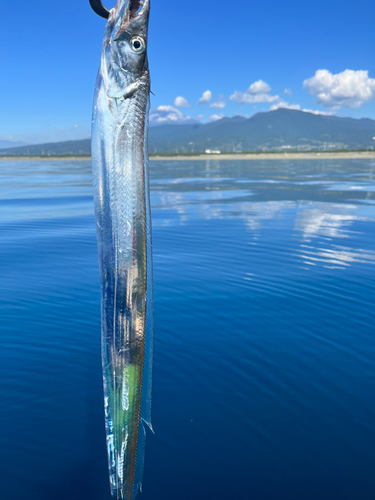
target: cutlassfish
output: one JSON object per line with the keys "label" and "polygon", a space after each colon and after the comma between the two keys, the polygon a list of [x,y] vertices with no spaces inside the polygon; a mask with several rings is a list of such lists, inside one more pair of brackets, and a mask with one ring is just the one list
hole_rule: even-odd
{"label": "cutlassfish", "polygon": [[147,56],[147,36],[150,5],[149,0],[117,0],[116,6],[109,11],[97,0],[89,0],[94,11],[107,19],[101,53],[101,61],[96,83],[92,123],[92,160],[95,210],[101,286],[101,312],[102,356],[106,437],[111,495],[115,499],[133,500],[141,487],[143,472],[145,444],[145,423],[151,428],[150,408],[153,314],[151,232],[147,140],[150,80]]}

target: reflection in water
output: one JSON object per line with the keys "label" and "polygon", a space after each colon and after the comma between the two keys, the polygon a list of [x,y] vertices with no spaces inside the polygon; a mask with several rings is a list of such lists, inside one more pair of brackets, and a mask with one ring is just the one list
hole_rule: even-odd
{"label": "reflection in water", "polygon": [[[193,220],[236,219],[243,221],[251,239],[250,245],[262,245],[262,232],[267,239],[267,231],[271,228],[277,231],[283,226],[281,246],[286,245],[288,238],[291,252],[299,242],[300,250],[294,254],[302,259],[304,264],[315,265],[321,264],[326,268],[344,268],[354,263],[373,264],[373,250],[359,248],[354,245],[368,230],[366,225],[361,229],[360,223],[371,224],[375,223],[375,212],[373,206],[375,199],[375,164],[352,160],[343,160],[338,164],[335,160],[311,161],[239,161],[235,162],[219,161],[152,163],[151,177],[152,181],[152,198],[155,217],[154,226],[184,225]],[[338,246],[336,241],[341,239],[352,240],[353,247]],[[324,248],[320,246],[324,239]]]}
{"label": "reflection in water", "polygon": [[304,259],[306,264],[313,265],[317,264],[319,262],[326,264],[332,264],[329,266],[325,265],[323,266],[332,269],[336,268],[340,268],[351,265],[352,263],[375,264],[375,251],[358,249],[354,252],[351,248],[334,245],[330,248],[317,248],[307,245],[301,245],[302,250],[300,257]]}
{"label": "reflection in water", "polygon": [[[157,435],[148,436],[143,494],[139,500],[261,499],[266,500],[373,500],[375,496],[374,398],[375,312],[375,163],[367,160],[207,161],[151,161],[155,302],[155,339],[153,403],[153,426]],[[109,500],[100,358],[100,314],[98,268],[89,161],[0,162],[0,300],[1,320],[0,409],[0,499],[8,500],[44,500]]]}
{"label": "reflection in water", "polygon": [[[309,240],[315,237],[324,236],[330,238],[351,238],[352,228],[355,221],[374,221],[374,215],[371,208],[370,210],[352,204],[350,205],[343,204],[339,205],[334,203],[330,204],[322,204],[316,203],[306,207],[302,205],[302,210],[298,215],[296,220],[295,229],[302,232],[305,240]],[[368,216],[364,215],[368,211]]]}

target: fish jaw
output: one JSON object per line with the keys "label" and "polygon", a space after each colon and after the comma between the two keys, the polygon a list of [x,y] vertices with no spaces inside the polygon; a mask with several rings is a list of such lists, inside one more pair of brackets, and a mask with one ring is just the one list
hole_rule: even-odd
{"label": "fish jaw", "polygon": [[142,30],[145,35],[147,35],[147,31],[150,8],[150,0],[118,0],[116,6],[110,12],[110,14],[107,25],[112,23],[111,36],[112,41],[117,38],[132,25],[138,30]]}
{"label": "fish jaw", "polygon": [[[106,90],[107,97],[121,99],[129,95],[129,89],[135,88],[138,82],[144,80],[148,75],[147,42],[148,25],[150,5],[149,0],[145,0],[141,4],[140,0],[119,0],[115,7],[111,10],[106,26],[102,47],[101,72]],[[140,50],[134,50],[132,43],[136,39],[141,46]]]}
{"label": "fish jaw", "polygon": [[110,12],[106,25],[103,41],[103,46],[108,46],[114,41],[118,40],[122,35],[134,33],[140,34],[147,40],[149,16],[150,12],[150,0],[118,0],[116,5]]}

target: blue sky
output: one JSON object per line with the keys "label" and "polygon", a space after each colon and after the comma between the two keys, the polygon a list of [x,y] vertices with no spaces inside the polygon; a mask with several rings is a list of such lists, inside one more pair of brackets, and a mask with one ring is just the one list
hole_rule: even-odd
{"label": "blue sky", "polygon": [[[250,116],[259,111],[267,111],[272,107],[289,106],[344,116],[375,118],[375,32],[373,25],[375,6],[374,1],[317,0],[313,2],[264,0],[260,2],[211,0],[152,0],[148,51],[152,78],[152,122],[184,122],[189,117],[205,121],[223,116],[243,115]],[[100,56],[100,49],[105,21],[92,12],[87,0],[40,1],[36,2],[2,0],[2,18],[0,22],[0,139],[20,140],[32,143],[84,138],[89,136],[93,89]],[[204,93],[206,102],[198,104]],[[109,9],[114,5],[104,3]]]}

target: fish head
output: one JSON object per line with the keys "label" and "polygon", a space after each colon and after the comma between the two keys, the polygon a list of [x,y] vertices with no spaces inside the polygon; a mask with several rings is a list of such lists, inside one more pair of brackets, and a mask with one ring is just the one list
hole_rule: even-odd
{"label": "fish head", "polygon": [[102,48],[101,68],[107,96],[111,98],[126,99],[130,97],[138,90],[146,86],[149,92],[149,75],[147,55],[147,43],[148,23],[150,8],[150,0],[118,0],[116,5],[110,12],[106,26]]}

